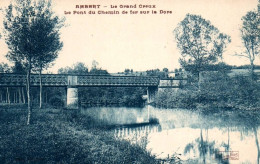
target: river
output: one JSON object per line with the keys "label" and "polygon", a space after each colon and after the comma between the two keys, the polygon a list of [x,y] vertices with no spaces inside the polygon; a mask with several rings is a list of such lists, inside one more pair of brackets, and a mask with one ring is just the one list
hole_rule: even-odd
{"label": "river", "polygon": [[[184,163],[259,163],[260,156],[259,141],[259,125],[255,124],[253,118],[245,118],[231,112],[222,115],[218,113],[208,114],[206,115],[196,111],[191,111],[183,109],[161,109],[150,106],[142,108],[114,107],[94,107],[86,109],[82,109],[81,113],[87,114],[97,119],[112,125],[119,125],[114,129],[112,129],[114,136],[119,139],[124,139],[129,141],[133,144],[137,144],[153,154],[159,159],[166,159],[174,156],[179,158]],[[158,120],[159,124],[144,124],[150,121],[148,120]]]}

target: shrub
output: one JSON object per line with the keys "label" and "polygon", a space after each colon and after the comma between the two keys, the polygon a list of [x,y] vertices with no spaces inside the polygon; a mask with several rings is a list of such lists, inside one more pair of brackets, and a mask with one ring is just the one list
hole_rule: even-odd
{"label": "shrub", "polygon": [[61,97],[57,96],[52,96],[54,97],[51,97],[49,101],[52,106],[56,108],[64,107],[64,103]]}

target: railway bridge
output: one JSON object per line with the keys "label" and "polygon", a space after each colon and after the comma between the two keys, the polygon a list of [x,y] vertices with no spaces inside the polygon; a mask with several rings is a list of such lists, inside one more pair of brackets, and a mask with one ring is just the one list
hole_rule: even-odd
{"label": "railway bridge", "polygon": [[[78,88],[81,87],[147,87],[147,95],[148,103],[153,102],[155,96],[159,88],[160,89],[178,88],[187,80],[179,79],[161,79],[156,76],[122,76],[100,75],[78,75],[56,74],[42,74],[42,86],[47,87],[67,87],[67,108],[78,108]],[[0,73],[0,87],[19,87],[26,86],[26,75],[20,74],[4,73]],[[30,79],[32,87],[36,87],[40,86],[40,79],[38,74],[32,74]]]}

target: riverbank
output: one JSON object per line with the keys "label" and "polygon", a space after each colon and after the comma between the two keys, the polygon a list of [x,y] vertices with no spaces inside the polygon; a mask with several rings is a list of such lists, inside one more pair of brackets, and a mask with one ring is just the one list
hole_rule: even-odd
{"label": "riverbank", "polygon": [[27,126],[26,121],[27,109],[23,106],[10,107],[6,106],[0,106],[0,160],[4,163],[85,163],[158,163],[153,156],[138,146],[129,144],[129,142],[121,140],[116,140],[112,134],[107,129],[108,127],[104,123],[94,120],[90,117],[81,115],[78,111],[59,109],[34,109],[32,115],[31,125]]}

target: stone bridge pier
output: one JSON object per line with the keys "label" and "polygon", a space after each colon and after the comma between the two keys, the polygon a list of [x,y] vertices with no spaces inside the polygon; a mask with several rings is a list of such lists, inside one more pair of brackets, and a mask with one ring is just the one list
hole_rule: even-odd
{"label": "stone bridge pier", "polygon": [[72,109],[78,109],[78,93],[77,80],[77,76],[68,76],[68,80],[67,93],[67,108]]}
{"label": "stone bridge pier", "polygon": [[147,103],[149,104],[154,102],[155,101],[155,97],[156,97],[158,91],[158,87],[147,87]]}

